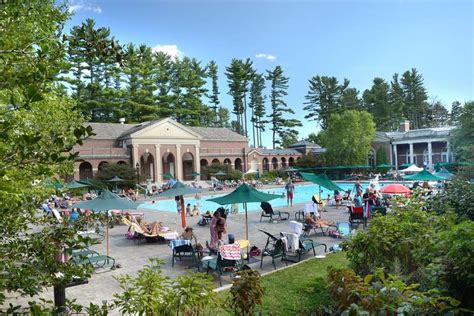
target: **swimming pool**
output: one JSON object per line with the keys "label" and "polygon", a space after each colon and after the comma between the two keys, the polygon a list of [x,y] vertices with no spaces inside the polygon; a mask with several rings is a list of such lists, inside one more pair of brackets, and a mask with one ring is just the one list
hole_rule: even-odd
{"label": "swimming pool", "polygon": [[[230,193],[230,191],[225,193],[215,192],[217,193],[203,196],[199,199],[195,199],[195,197],[185,197],[185,203],[193,205],[199,204],[200,212],[213,211],[219,207],[217,203],[206,200],[225,195]],[[293,202],[294,204],[311,202],[311,196],[318,193],[318,185],[313,184],[309,185],[296,185]],[[169,211],[176,212],[176,203],[173,198],[166,200],[159,200],[154,203],[148,202],[140,205],[140,208],[144,208],[152,210],[163,211]],[[284,186],[279,188],[259,189],[262,192],[281,195],[286,194]],[[287,204],[286,196],[271,201],[272,207],[286,206]],[[352,190],[354,186],[354,182],[336,182],[343,190]],[[248,203],[247,205],[249,211],[253,211],[260,210],[260,203]],[[321,187],[321,198],[327,198],[328,194],[332,196],[334,192]],[[369,186],[369,182],[360,182],[365,191],[365,188]],[[243,212],[243,206],[239,204],[239,212]],[[394,182],[385,182],[384,185],[388,184]],[[230,205],[225,207],[230,209]]]}

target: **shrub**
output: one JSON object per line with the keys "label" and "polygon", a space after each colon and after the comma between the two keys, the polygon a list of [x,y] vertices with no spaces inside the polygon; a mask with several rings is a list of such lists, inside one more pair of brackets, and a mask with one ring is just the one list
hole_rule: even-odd
{"label": "shrub", "polygon": [[359,276],[351,269],[336,269],[330,268],[328,277],[330,292],[333,302],[333,306],[335,314],[347,314],[351,315],[364,314],[376,315],[379,314],[441,314],[455,309],[459,306],[459,302],[450,297],[443,297],[439,295],[434,291],[423,292],[417,291],[418,284],[406,284],[394,275],[390,275],[386,276],[382,269],[376,269],[375,274],[368,274],[363,278]]}
{"label": "shrub", "polygon": [[449,183],[446,189],[435,196],[428,206],[428,209],[438,214],[442,214],[448,212],[453,212],[457,214],[459,220],[467,219],[474,220],[474,185],[466,181],[457,179]]}
{"label": "shrub", "polygon": [[258,271],[254,270],[244,270],[239,272],[238,272],[230,290],[231,295],[231,299],[229,303],[231,308],[235,311],[237,315],[253,315],[256,306],[262,303],[264,290],[261,284],[261,277]]}
{"label": "shrub", "polygon": [[203,174],[208,175],[209,180],[214,174],[215,174],[220,171],[221,171],[227,174],[224,176],[219,176],[218,179],[221,180],[232,180],[237,181],[243,178],[243,174],[241,171],[234,169],[229,166],[224,165],[219,163],[214,163],[209,166],[202,167],[201,172]]}
{"label": "shrub", "polygon": [[162,263],[159,259],[150,258],[150,264],[139,271],[137,277],[126,275],[117,278],[123,291],[122,293],[114,294],[115,304],[123,314],[156,315],[198,315],[202,313],[205,307],[217,306],[217,298],[213,288],[210,276],[200,273],[178,277],[174,282],[168,276],[163,276],[160,266]]}

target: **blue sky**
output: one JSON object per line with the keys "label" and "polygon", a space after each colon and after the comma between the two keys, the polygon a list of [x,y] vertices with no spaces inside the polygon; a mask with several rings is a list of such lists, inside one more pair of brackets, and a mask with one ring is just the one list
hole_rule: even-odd
{"label": "blue sky", "polygon": [[[99,26],[109,26],[112,34],[122,43],[131,42],[138,44],[143,43],[173,53],[197,58],[205,63],[213,59],[219,64],[221,104],[231,109],[231,102],[223,70],[233,58],[252,58],[257,69],[261,72],[280,64],[291,80],[287,102],[304,124],[300,131],[300,138],[318,130],[317,122],[304,121],[303,101],[308,89],[308,79],[315,75],[335,76],[339,79],[348,78],[352,86],[361,91],[370,87],[374,77],[380,77],[390,80],[394,72],[400,73],[414,67],[423,74],[428,94],[448,105],[455,100],[463,101],[474,100],[474,1],[467,0],[449,1],[327,1],[211,0],[204,1],[194,0],[69,0],[75,13],[67,27],[79,24],[87,18],[93,18]],[[265,145],[270,146],[270,132],[264,138]]]}

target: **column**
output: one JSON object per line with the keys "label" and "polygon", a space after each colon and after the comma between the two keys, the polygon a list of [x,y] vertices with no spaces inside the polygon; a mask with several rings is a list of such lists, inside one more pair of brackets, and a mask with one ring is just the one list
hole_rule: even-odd
{"label": "column", "polygon": [[432,169],[433,168],[432,153],[432,142],[428,142],[428,169]]}
{"label": "column", "polygon": [[448,140],[446,144],[447,148],[447,161],[445,162],[450,163],[452,161],[451,156],[450,142]]}
{"label": "column", "polygon": [[155,174],[155,182],[162,182],[162,172],[163,174],[162,167],[162,163],[161,150],[160,145],[155,145],[155,162],[154,166]]}
{"label": "column", "polygon": [[136,169],[136,164],[139,163],[138,151],[139,147],[138,145],[132,145],[132,168]]}
{"label": "column", "polygon": [[394,161],[395,169],[398,170],[398,159],[397,146],[395,143],[393,146]]}
{"label": "column", "polygon": [[[197,145],[195,145],[195,159],[194,164],[195,162],[195,168],[196,172],[200,174],[201,172],[200,163],[200,147]],[[200,175],[196,177],[199,182],[200,180]]]}
{"label": "column", "polygon": [[183,171],[181,151],[181,146],[182,145],[178,144],[176,146],[176,156],[177,154],[176,161],[176,167],[175,165],[177,176],[176,174],[177,179],[182,181],[183,177]]}
{"label": "column", "polygon": [[414,158],[413,143],[409,143],[409,147],[410,161],[411,164],[414,164]]}

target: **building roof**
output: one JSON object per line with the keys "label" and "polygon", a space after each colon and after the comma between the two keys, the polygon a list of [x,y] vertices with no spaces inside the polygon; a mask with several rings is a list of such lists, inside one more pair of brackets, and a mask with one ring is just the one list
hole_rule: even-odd
{"label": "building roof", "polygon": [[255,148],[254,150],[263,155],[301,155],[302,153],[294,149],[275,149],[259,148]]}
{"label": "building roof", "polygon": [[[85,123],[86,126],[90,125],[96,135],[89,137],[92,139],[106,139],[111,140],[113,139],[124,138],[149,126],[164,120],[165,119],[156,120],[133,124],[107,123]],[[248,139],[244,136],[234,132],[226,128],[202,127],[194,127],[184,126],[187,128],[203,137],[204,140],[233,141],[248,141]]]}
{"label": "building roof", "polygon": [[386,132],[377,132],[379,131],[375,132],[375,136],[373,140],[373,142],[389,142],[390,140],[390,138],[388,137]]}
{"label": "building roof", "polygon": [[418,138],[434,138],[445,137],[449,136],[450,132],[456,128],[453,126],[447,126],[443,127],[428,128],[422,129],[410,130],[406,132],[389,132],[385,133],[387,137],[393,140],[415,139]]}
{"label": "building roof", "polygon": [[129,130],[135,127],[138,124],[131,124],[109,123],[97,123],[91,122],[89,123],[85,123],[85,126],[91,126],[95,134],[89,138],[96,139],[113,140],[118,138]]}
{"label": "building roof", "polygon": [[290,148],[299,147],[316,148],[321,148],[321,146],[317,144],[310,141],[305,140],[301,140],[288,146]]}
{"label": "building roof", "polygon": [[213,140],[226,141],[224,140],[231,141],[248,141],[247,137],[239,134],[226,128],[204,127],[187,127],[191,130],[197,133],[202,136],[204,140]]}

